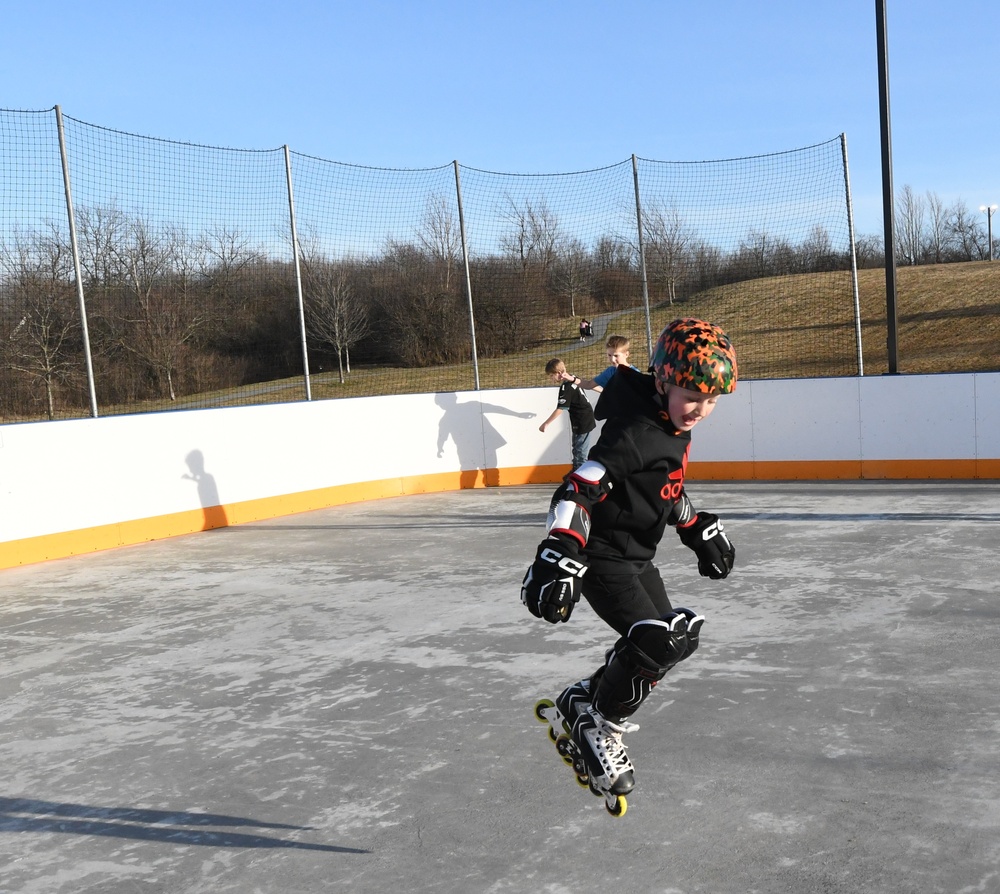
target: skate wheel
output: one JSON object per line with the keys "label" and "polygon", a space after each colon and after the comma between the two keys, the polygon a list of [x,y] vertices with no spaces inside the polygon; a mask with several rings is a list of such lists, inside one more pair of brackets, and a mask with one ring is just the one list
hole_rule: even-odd
{"label": "skate wheel", "polygon": [[599,789],[595,784],[591,778],[588,782],[588,786],[592,794],[598,797],[604,798],[604,792]]}
{"label": "skate wheel", "polygon": [[576,775],[576,780],[578,785],[582,788],[589,788],[589,775]]}
{"label": "skate wheel", "polygon": [[627,799],[623,796],[617,796],[613,804],[606,803],[606,811],[612,816],[618,818],[624,816],[627,810]]}
{"label": "skate wheel", "polygon": [[550,740],[554,743],[558,742],[558,737],[554,730],[550,727],[548,730],[548,736]]}
{"label": "skate wheel", "polygon": [[536,720],[542,723],[547,723],[548,721],[543,711],[556,707],[553,701],[549,699],[542,699],[536,703],[534,710]]}
{"label": "skate wheel", "polygon": [[575,767],[574,757],[572,751],[572,742],[568,736],[560,735],[554,739],[559,755],[568,766]]}

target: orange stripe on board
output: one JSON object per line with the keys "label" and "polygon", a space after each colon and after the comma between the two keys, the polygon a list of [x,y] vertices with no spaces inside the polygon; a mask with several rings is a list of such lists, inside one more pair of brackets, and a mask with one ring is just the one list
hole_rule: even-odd
{"label": "orange stripe on board", "polygon": [[856,480],[862,477],[862,465],[860,461],[784,461],[762,462],[701,462],[691,461],[688,467],[688,477],[692,480]]}
{"label": "orange stripe on board", "polygon": [[976,459],[976,473],[975,477],[978,479],[1000,479],[1000,459]]}
{"label": "orange stripe on board", "polygon": [[156,540],[339,505],[402,495],[457,490],[467,487],[485,486],[485,479],[497,476],[494,469],[492,477],[482,473],[445,473],[349,484],[286,495],[275,496],[65,532],[44,535],[0,543],[0,569],[39,562]]}

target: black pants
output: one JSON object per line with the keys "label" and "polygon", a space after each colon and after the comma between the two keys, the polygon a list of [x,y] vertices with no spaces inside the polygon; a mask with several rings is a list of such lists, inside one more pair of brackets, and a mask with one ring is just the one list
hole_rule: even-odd
{"label": "black pants", "polygon": [[648,563],[639,573],[610,573],[592,567],[583,578],[583,595],[594,610],[604,621],[622,636],[626,636],[632,625],[641,620],[661,620],[673,610],[659,571],[652,563]]}

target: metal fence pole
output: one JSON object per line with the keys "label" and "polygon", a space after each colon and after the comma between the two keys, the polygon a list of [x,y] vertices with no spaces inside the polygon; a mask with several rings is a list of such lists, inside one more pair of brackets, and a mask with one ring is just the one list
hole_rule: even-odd
{"label": "metal fence pole", "polygon": [[891,137],[891,120],[889,102],[888,44],[886,26],[886,0],[875,0],[878,65],[878,85],[879,89],[882,177],[886,300],[888,373],[898,374],[898,327],[895,229]]}
{"label": "metal fence pole", "polygon": [[292,173],[289,148],[286,143],[283,148],[284,153],[290,220],[290,226],[299,316],[300,331],[303,360],[303,370],[306,401],[312,400],[305,316],[300,260],[300,249],[297,233],[292,180]]}
{"label": "metal fence pole", "polygon": [[476,341],[469,257],[463,208],[460,179],[459,164],[455,159],[453,163],[455,176],[457,202],[464,266],[466,290],[468,303],[472,360],[474,377],[474,387],[476,391],[480,390],[480,382]]}
{"label": "metal fence pole", "polygon": [[56,104],[55,110],[68,220],[70,243],[79,308],[83,346],[88,385],[91,414],[93,418],[98,418],[98,409],[84,290],[71,189],[63,119],[60,106]]}
{"label": "metal fence pole", "polygon": [[861,313],[859,295],[859,290],[852,197],[849,174],[848,157],[846,134],[841,133],[841,141],[845,186],[849,244],[855,321],[857,363],[859,377],[864,375],[863,359]]}
{"label": "metal fence pole", "polygon": [[632,159],[633,177],[634,185],[639,258],[643,301],[645,316],[647,343],[647,356],[651,361],[653,348],[647,274],[645,256],[641,204],[636,154],[632,153]]}

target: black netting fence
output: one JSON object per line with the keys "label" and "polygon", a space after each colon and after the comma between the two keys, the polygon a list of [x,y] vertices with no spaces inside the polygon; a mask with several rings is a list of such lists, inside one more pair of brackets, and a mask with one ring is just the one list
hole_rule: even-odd
{"label": "black netting fence", "polygon": [[[863,371],[844,138],[773,155],[705,162],[665,162],[639,158],[584,172],[533,175],[489,172],[456,163],[420,170],[381,169],[334,162],[279,148],[261,151],[207,147],[128,134],[77,121],[56,110],[0,112],[0,388],[3,422],[350,396],[541,385],[547,358],[573,352],[573,369],[595,372],[604,365],[604,338],[613,333],[631,338],[633,363],[644,366],[651,342],[666,323],[682,314],[706,317],[728,328],[738,347],[744,378],[854,375]],[[593,336],[580,339],[582,321],[591,323]]]}

